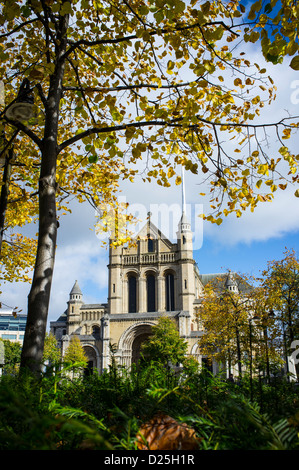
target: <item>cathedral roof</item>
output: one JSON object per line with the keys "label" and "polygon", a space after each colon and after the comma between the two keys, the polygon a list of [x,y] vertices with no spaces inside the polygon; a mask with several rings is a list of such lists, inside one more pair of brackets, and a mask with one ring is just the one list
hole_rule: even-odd
{"label": "cathedral roof", "polygon": [[236,273],[228,272],[230,273],[201,274],[200,273],[199,277],[203,285],[212,284],[216,289],[220,289],[221,291],[230,286],[237,286],[241,293],[247,293],[252,291],[253,287],[245,280],[241,278],[241,276]]}
{"label": "cathedral roof", "polygon": [[65,310],[55,322],[50,322],[52,323],[59,322],[66,323],[67,319],[67,310]]}
{"label": "cathedral roof", "polygon": [[76,280],[72,289],[70,293],[71,294],[69,295],[74,294],[82,295],[82,293],[77,280]]}

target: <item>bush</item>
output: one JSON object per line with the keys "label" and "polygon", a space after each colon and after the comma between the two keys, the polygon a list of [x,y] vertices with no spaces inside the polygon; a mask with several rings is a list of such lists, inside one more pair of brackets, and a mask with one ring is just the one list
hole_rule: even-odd
{"label": "bush", "polygon": [[[240,384],[229,383],[203,369],[200,373],[192,367],[179,373],[157,362],[149,362],[138,367],[133,365],[131,372],[114,365],[101,376],[95,373],[86,377],[68,376],[66,370],[46,375],[39,380],[28,376],[3,376],[0,381],[0,449],[54,450],[63,449],[136,449],[139,430],[147,423],[154,423],[154,416],[163,416],[173,427],[169,435],[174,439],[172,446],[178,445],[178,431],[186,426],[196,432],[196,441],[199,449],[210,450],[299,449],[298,433],[299,429],[298,397],[293,385],[285,383],[265,385],[258,381],[253,382],[254,401],[250,400],[250,389],[246,380]],[[159,430],[155,429],[155,437],[159,436]]]}

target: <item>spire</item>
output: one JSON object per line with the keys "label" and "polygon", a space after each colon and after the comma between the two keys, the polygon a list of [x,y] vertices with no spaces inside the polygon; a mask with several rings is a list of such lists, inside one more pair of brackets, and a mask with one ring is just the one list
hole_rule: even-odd
{"label": "spire", "polygon": [[184,169],[183,165],[181,171],[182,189],[182,214],[186,213],[186,206],[185,189],[185,182],[184,173]]}
{"label": "spire", "polygon": [[148,229],[150,229],[151,223],[151,219],[152,213],[150,211],[147,213],[148,219]]}
{"label": "spire", "polygon": [[81,295],[82,297],[82,293],[77,280],[76,280],[72,289],[70,293],[70,297],[72,295]]}
{"label": "spire", "polygon": [[238,289],[237,283],[230,269],[229,268],[228,274],[226,280],[225,287],[229,290],[233,291],[237,291]]}
{"label": "spire", "polygon": [[179,224],[179,233],[181,233],[185,231],[191,231],[191,225],[189,220],[187,216],[186,206],[185,187],[184,169],[183,165],[181,170],[182,190],[182,215]]}

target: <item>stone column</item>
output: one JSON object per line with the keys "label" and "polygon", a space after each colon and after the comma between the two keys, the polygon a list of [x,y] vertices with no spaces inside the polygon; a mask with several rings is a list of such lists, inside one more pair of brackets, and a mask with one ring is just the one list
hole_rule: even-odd
{"label": "stone column", "polygon": [[138,279],[138,312],[141,313],[146,312],[147,308],[146,307],[146,301],[147,297],[146,290],[146,280],[141,272]]}
{"label": "stone column", "polygon": [[163,275],[159,274],[157,278],[158,295],[157,296],[157,311],[160,312],[165,310],[165,294],[163,282],[165,278],[164,277]]}
{"label": "stone column", "polygon": [[181,337],[186,337],[190,336],[190,316],[189,312],[186,311],[182,311],[179,315],[179,333]]}
{"label": "stone column", "polygon": [[128,313],[128,280],[126,275],[126,277],[122,276],[123,281],[122,284],[123,294],[122,311],[124,313]]}

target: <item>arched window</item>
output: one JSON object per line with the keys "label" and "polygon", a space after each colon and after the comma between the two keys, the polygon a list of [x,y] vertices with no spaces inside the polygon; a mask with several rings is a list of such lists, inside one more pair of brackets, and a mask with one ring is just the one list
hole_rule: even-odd
{"label": "arched window", "polygon": [[150,238],[149,234],[148,236],[148,251],[149,253],[154,252],[154,242],[152,238]]}
{"label": "arched window", "polygon": [[155,276],[151,274],[147,276],[147,310],[148,312],[152,312],[156,311],[156,303],[155,280]]}
{"label": "arched window", "polygon": [[92,335],[95,337],[99,337],[100,335],[100,327],[98,326],[93,326],[92,329]]}
{"label": "arched window", "polygon": [[128,279],[128,307],[129,313],[136,313],[137,311],[137,281],[135,276],[134,275],[130,275]]}
{"label": "arched window", "polygon": [[174,276],[172,273],[168,273],[165,277],[166,287],[165,291],[166,293],[166,311],[173,311],[175,310],[175,306],[174,283]]}

